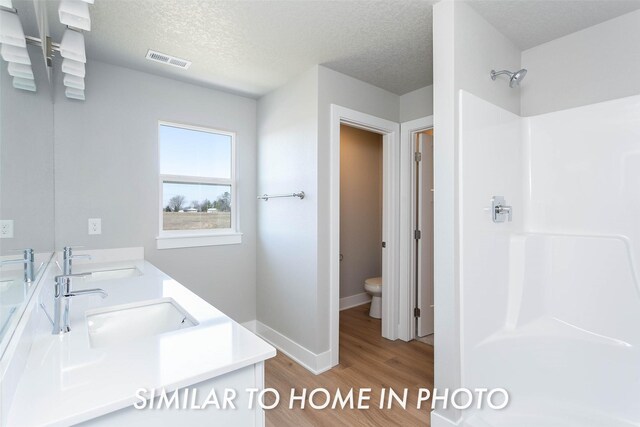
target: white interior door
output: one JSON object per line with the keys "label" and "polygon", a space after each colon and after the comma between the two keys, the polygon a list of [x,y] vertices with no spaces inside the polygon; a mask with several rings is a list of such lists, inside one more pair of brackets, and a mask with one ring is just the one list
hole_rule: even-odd
{"label": "white interior door", "polygon": [[433,232],[434,226],[433,211],[433,133],[429,132],[422,132],[417,135],[416,152],[420,154],[417,162],[416,191],[417,202],[416,207],[417,228],[420,232],[420,238],[416,240],[417,256],[417,306],[419,313],[417,320],[417,336],[422,337],[434,333],[434,279],[433,251],[434,245]]}

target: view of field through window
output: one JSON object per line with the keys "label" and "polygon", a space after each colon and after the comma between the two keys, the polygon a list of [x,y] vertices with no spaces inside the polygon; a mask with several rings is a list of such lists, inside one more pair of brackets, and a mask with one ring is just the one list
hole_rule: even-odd
{"label": "view of field through window", "polygon": [[232,227],[232,184],[231,163],[232,137],[228,135],[165,125],[161,125],[159,130],[160,148],[160,168],[162,183],[162,231],[228,229]]}
{"label": "view of field through window", "polygon": [[203,184],[192,184],[165,182],[163,186],[164,205],[163,216],[163,230],[187,230],[208,229],[231,228],[231,186]]}

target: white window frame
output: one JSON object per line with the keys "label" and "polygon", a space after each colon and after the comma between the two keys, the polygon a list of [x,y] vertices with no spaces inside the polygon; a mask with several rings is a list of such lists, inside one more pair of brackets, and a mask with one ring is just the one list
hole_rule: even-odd
{"label": "white window frame", "polygon": [[[236,244],[241,243],[242,234],[239,227],[238,190],[236,175],[236,132],[166,121],[159,121],[157,130],[159,191],[158,205],[159,209],[159,221],[158,225],[159,233],[156,239],[158,249],[168,249],[190,247]],[[169,175],[160,173],[161,151],[159,136],[161,126],[166,126],[195,131],[224,135],[231,137],[231,177],[227,179],[185,175]],[[163,183],[205,184],[212,185],[225,185],[231,187],[231,227],[224,229],[174,230],[163,230],[163,215],[165,207],[163,201]]]}

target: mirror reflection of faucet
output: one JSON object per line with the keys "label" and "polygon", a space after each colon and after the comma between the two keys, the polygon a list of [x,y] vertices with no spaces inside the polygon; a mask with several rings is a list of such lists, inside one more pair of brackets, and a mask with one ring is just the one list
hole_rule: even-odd
{"label": "mirror reflection of faucet", "polygon": [[34,249],[28,248],[23,250],[23,258],[18,259],[1,261],[0,266],[9,264],[13,264],[22,263],[24,266],[24,281],[30,283],[35,281],[35,267],[34,269],[35,260]]}

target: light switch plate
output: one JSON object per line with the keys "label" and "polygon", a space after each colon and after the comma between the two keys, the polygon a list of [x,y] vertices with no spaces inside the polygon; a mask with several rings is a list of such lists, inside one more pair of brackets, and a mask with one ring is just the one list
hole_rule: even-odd
{"label": "light switch plate", "polygon": [[0,238],[13,238],[14,236],[14,221],[12,220],[0,220]]}
{"label": "light switch plate", "polygon": [[88,219],[88,234],[91,235],[100,235],[101,233],[101,219],[99,218],[92,218]]}

